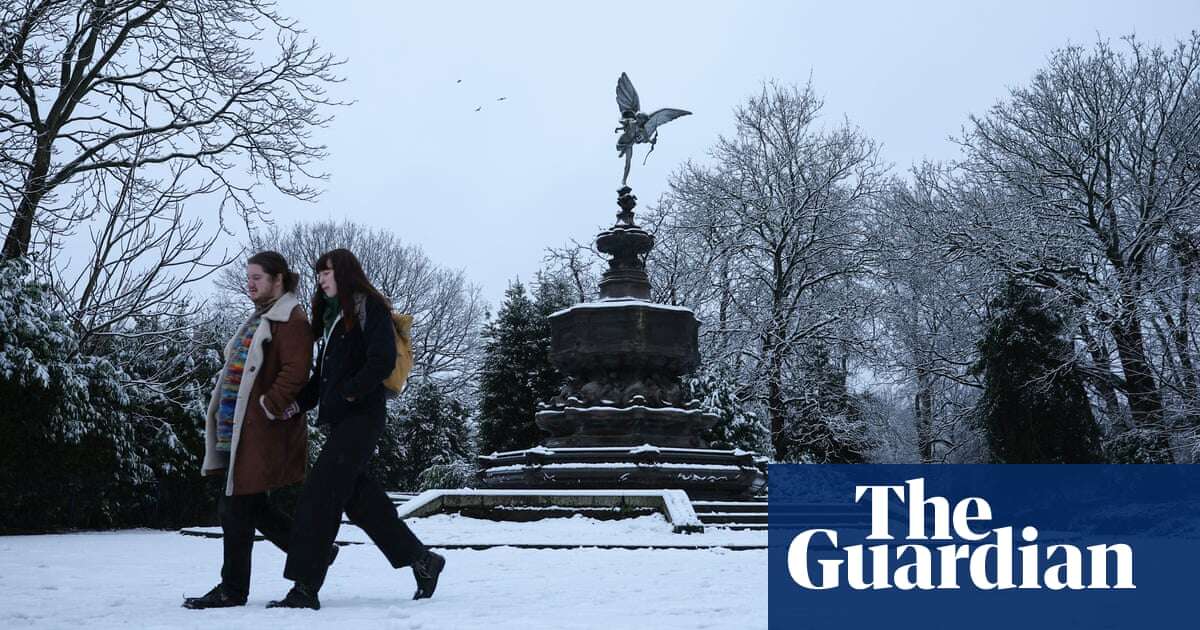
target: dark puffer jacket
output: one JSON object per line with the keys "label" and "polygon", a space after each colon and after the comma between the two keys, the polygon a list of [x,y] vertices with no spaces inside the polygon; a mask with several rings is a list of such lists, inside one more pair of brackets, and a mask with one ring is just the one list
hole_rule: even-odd
{"label": "dark puffer jacket", "polygon": [[333,425],[351,417],[366,416],[383,416],[386,412],[385,402],[387,393],[382,383],[394,369],[396,360],[395,335],[389,306],[356,294],[355,299],[358,321],[347,331],[345,320],[340,320],[335,323],[320,351],[311,378],[298,397],[298,402],[303,412],[319,406],[317,423]]}

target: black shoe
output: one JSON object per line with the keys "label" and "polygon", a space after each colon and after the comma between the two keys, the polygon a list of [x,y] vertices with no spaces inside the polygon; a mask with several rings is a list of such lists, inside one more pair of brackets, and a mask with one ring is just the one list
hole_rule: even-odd
{"label": "black shoe", "polygon": [[219,584],[202,597],[186,597],[182,606],[189,609],[200,609],[233,607],[245,605],[247,600],[245,596],[239,596],[228,591],[223,584]]}
{"label": "black shoe", "polygon": [[282,600],[274,600],[269,602],[266,607],[269,608],[305,608],[315,610],[320,610],[320,603],[316,591],[312,591],[303,585],[297,582]]}
{"label": "black shoe", "polygon": [[339,547],[337,544],[333,544],[332,546],[328,563],[328,566],[332,566],[336,559],[338,555],[339,551]]}
{"label": "black shoe", "polygon": [[411,565],[417,585],[417,589],[413,596],[414,600],[432,597],[436,588],[439,576],[445,567],[446,561],[444,557],[427,549],[422,556]]}

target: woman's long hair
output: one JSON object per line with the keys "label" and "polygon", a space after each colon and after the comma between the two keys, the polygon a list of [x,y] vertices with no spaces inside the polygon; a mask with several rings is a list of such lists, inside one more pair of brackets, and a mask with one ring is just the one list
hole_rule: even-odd
{"label": "woman's long hair", "polygon": [[[354,294],[363,294],[367,300],[373,300],[390,309],[390,300],[374,287],[367,278],[359,261],[353,253],[346,249],[340,248],[322,254],[314,264],[314,271],[319,274],[321,270],[332,267],[338,292],[337,297],[340,306],[345,330],[350,332],[357,323]],[[323,335],[325,302],[324,293],[318,281],[312,300],[312,326],[317,337]]]}

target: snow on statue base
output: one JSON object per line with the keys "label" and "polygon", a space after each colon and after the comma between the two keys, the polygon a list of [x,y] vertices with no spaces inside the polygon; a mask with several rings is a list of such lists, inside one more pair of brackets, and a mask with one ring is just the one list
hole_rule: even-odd
{"label": "snow on statue base", "polygon": [[678,489],[686,491],[691,499],[722,499],[749,498],[761,492],[766,485],[765,460],[747,452],[732,450],[661,448],[646,445],[638,447],[539,448],[481,456],[479,478],[485,488],[566,489]]}

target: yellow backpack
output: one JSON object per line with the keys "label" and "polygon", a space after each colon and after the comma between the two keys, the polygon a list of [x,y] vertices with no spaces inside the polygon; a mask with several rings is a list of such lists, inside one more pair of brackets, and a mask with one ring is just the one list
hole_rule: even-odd
{"label": "yellow backpack", "polygon": [[391,311],[391,319],[395,330],[396,348],[396,361],[394,369],[383,383],[386,388],[395,394],[401,393],[405,387],[407,379],[413,369],[413,361],[411,331],[413,320],[412,315],[399,313]]}
{"label": "yellow backpack", "polygon": [[[393,370],[383,382],[391,397],[398,396],[405,388],[406,382],[413,368],[413,359],[411,333],[413,318],[411,314],[399,313],[389,308],[390,315],[395,333],[396,361]],[[359,325],[365,330],[366,310],[365,299],[360,294],[356,299],[356,312],[358,316]]]}

